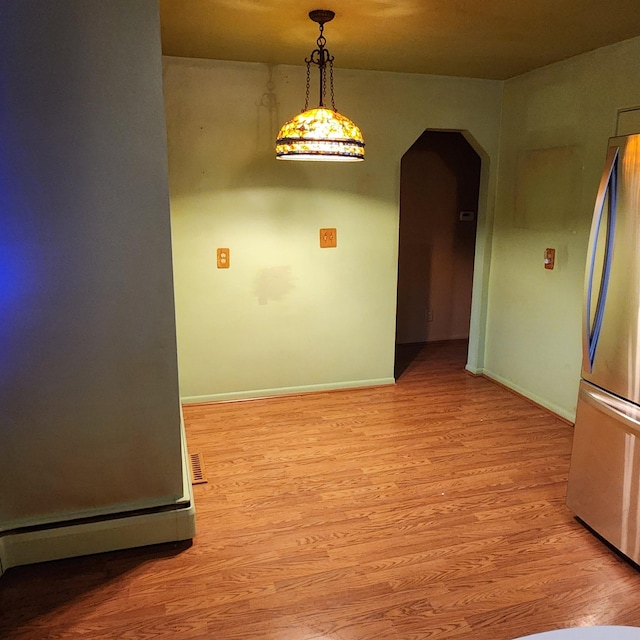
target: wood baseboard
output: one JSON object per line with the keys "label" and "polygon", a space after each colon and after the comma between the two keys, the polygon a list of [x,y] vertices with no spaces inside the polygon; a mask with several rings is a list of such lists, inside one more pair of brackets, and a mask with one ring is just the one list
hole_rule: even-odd
{"label": "wood baseboard", "polygon": [[534,406],[535,406],[550,414],[567,425],[574,427],[574,422],[556,412],[540,403],[528,397],[522,393],[514,389],[490,376],[485,373],[474,373],[468,370],[465,370],[467,374],[473,377],[481,377],[523,399]]}

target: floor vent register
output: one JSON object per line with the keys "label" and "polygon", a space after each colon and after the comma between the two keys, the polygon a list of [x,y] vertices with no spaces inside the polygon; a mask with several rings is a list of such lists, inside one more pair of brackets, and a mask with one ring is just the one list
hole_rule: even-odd
{"label": "floor vent register", "polygon": [[191,481],[192,485],[201,484],[207,483],[206,475],[204,465],[202,461],[201,456],[198,452],[194,454],[190,454],[191,468]]}

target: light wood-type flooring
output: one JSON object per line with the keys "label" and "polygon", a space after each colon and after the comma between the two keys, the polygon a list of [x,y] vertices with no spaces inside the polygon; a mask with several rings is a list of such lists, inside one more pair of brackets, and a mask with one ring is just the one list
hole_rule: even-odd
{"label": "light wood-type flooring", "polygon": [[561,627],[609,624],[640,626],[640,573],[575,520],[564,504],[572,428],[543,410],[487,380],[464,373],[465,343],[437,343],[418,350],[395,386],[185,407],[184,412],[190,453],[200,453],[209,482],[195,486],[199,533],[192,544],[171,544],[10,569],[0,581],[0,639],[92,638],[254,640],[396,640],[447,639],[502,640]]}

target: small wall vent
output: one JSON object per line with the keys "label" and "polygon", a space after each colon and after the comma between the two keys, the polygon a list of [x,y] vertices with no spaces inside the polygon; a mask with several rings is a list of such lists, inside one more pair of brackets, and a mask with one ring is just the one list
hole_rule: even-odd
{"label": "small wall vent", "polygon": [[199,453],[190,454],[191,470],[191,481],[192,485],[208,483],[207,482],[204,466],[201,457]]}

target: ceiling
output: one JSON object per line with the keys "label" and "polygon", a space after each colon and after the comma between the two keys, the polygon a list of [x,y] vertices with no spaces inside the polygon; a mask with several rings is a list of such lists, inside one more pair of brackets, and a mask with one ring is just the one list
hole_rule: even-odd
{"label": "ceiling", "polygon": [[319,8],[335,10],[336,18],[325,26],[327,47],[336,60],[336,67],[459,76],[502,80],[584,52],[640,35],[640,0],[328,0],[159,0],[163,54],[173,56],[301,65],[314,47],[319,27],[308,18],[308,11]]}

